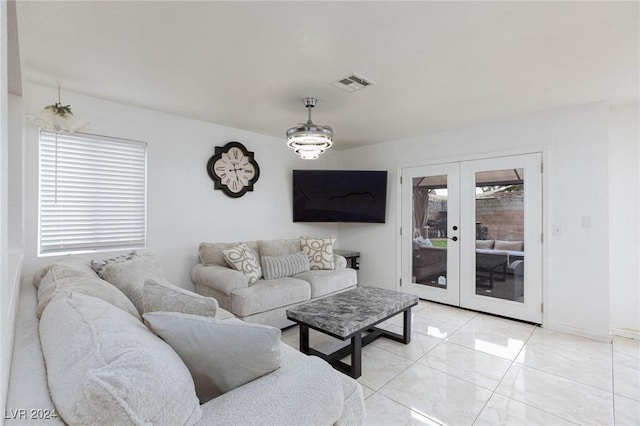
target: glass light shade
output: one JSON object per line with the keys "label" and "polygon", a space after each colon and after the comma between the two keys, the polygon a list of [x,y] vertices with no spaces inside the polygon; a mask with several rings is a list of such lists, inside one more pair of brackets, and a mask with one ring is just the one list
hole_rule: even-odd
{"label": "glass light shade", "polygon": [[58,103],[45,107],[45,108],[37,114],[33,115],[27,115],[27,119],[33,124],[46,131],[55,132],[75,132],[80,130],[90,124],[76,118],[74,114],[70,112],[69,107],[63,107]]}
{"label": "glass light shade", "polygon": [[316,126],[318,125],[308,126],[304,126],[292,128],[287,131],[288,139],[288,146],[291,148],[304,159],[316,159],[322,153],[332,145],[332,141],[331,137],[332,133],[331,128],[327,126]]}
{"label": "glass light shade", "polygon": [[333,131],[330,126],[320,125],[314,124],[311,120],[311,109],[315,106],[316,98],[305,98],[305,105],[308,110],[308,122],[290,128],[286,131],[287,139],[287,145],[291,148],[304,159],[317,159],[324,151],[332,146]]}

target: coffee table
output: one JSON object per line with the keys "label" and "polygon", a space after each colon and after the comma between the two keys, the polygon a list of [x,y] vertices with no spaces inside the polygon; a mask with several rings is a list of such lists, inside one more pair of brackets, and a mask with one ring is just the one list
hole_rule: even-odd
{"label": "coffee table", "polygon": [[[304,303],[286,311],[287,317],[291,320],[298,323],[300,328],[300,352],[318,356],[330,363],[336,369],[355,378],[361,377],[361,348],[380,337],[383,337],[406,344],[410,343],[411,331],[411,308],[419,303],[417,296],[390,290],[372,287],[360,287],[320,299]],[[350,338],[350,344],[330,354],[325,354],[309,347],[309,328],[316,330],[344,341]],[[402,335],[375,327],[377,324],[403,312],[403,331]],[[351,355],[351,365],[341,361],[347,355]],[[363,336],[364,331],[369,333]]]}

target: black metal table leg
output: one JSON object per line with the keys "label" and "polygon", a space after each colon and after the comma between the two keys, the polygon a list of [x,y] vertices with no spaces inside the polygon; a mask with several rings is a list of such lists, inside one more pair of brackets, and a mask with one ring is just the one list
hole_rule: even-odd
{"label": "black metal table leg", "polygon": [[351,339],[351,367],[350,376],[356,378],[361,377],[361,363],[362,337],[361,332],[357,332]]}
{"label": "black metal table leg", "polygon": [[299,326],[300,327],[299,334],[299,341],[300,351],[303,353],[308,354],[310,353],[309,348],[309,328],[307,324],[300,323]]}
{"label": "black metal table leg", "polygon": [[404,311],[403,316],[403,338],[402,343],[407,344],[409,344],[411,340],[411,309],[410,307]]}

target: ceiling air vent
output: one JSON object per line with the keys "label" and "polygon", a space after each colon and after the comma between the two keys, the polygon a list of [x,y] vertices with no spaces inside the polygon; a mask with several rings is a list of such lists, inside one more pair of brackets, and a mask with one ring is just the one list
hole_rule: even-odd
{"label": "ceiling air vent", "polygon": [[359,75],[355,74],[351,74],[339,80],[330,84],[346,92],[353,92],[374,84],[373,82]]}

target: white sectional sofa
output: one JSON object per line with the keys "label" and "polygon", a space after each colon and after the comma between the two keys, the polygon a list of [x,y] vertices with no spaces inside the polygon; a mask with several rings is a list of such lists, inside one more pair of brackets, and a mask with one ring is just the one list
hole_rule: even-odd
{"label": "white sectional sofa", "polygon": [[251,283],[247,275],[230,267],[223,255],[223,251],[244,243],[251,251],[259,264],[263,264],[264,258],[278,259],[293,255],[302,251],[301,239],[254,240],[241,243],[201,243],[199,249],[201,263],[192,268],[191,278],[195,285],[197,293],[215,298],[223,308],[244,321],[265,324],[280,328],[295,324],[286,318],[286,310],[298,304],[354,288],[358,282],[356,270],[346,267],[346,258],[333,254],[333,269],[313,270],[312,269],[275,279],[266,279],[262,274],[255,283]]}
{"label": "white sectional sofa", "polygon": [[[216,313],[210,318],[171,312],[150,312],[159,315],[194,318],[206,322],[264,328],[277,337],[276,353],[271,353],[279,363],[279,368],[200,404],[189,365],[171,347],[143,323],[134,303],[114,286],[101,280],[91,269],[87,259],[74,257],[61,260],[64,267],[46,269],[34,275],[34,285],[25,282],[21,289],[9,388],[5,413],[5,424],[140,424],[173,425],[185,424],[210,425],[354,425],[363,423],[364,402],[361,388],[356,381],[336,371],[319,358],[306,356],[279,341],[280,331],[271,327],[251,325],[234,319],[230,313],[218,307],[215,301],[180,289],[171,294],[167,303],[172,303],[176,293],[188,300],[193,296]],[[141,306],[148,306],[146,287]],[[202,353],[214,352],[217,348],[209,348]]]}

